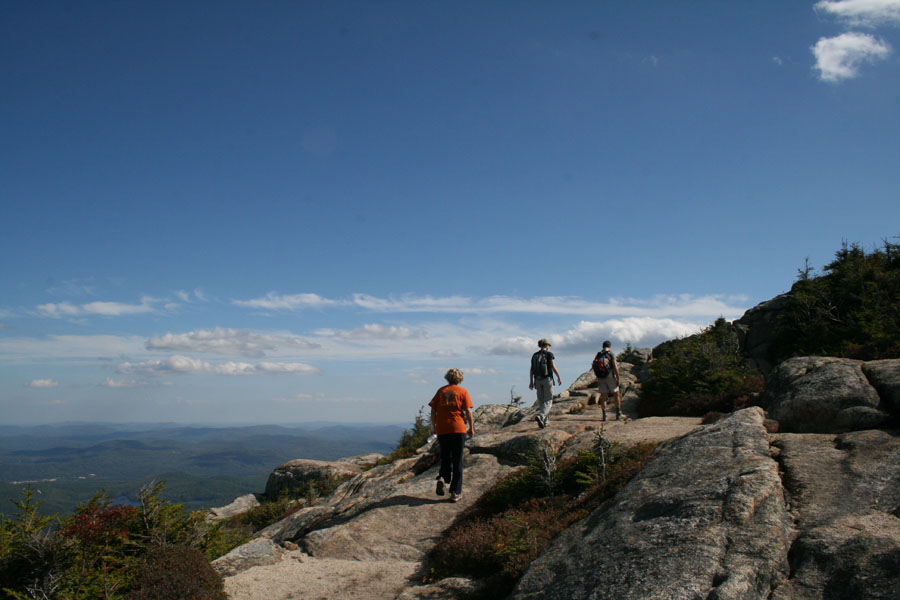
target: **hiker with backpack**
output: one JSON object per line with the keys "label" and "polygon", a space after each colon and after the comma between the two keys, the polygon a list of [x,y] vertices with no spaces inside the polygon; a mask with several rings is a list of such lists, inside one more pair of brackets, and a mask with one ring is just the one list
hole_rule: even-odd
{"label": "hiker with backpack", "polygon": [[536,389],[539,406],[538,414],[534,417],[539,427],[543,428],[547,425],[553,400],[552,392],[553,374],[555,373],[558,384],[561,385],[561,378],[555,364],[555,357],[549,350],[551,343],[543,338],[537,342],[540,350],[532,355],[531,363],[529,389]]}
{"label": "hiker with backpack", "polygon": [[597,377],[597,382],[599,395],[598,400],[602,410],[602,419],[606,421],[607,403],[610,395],[614,398],[616,410],[616,420],[621,419],[621,398],[619,390],[619,384],[620,376],[618,367],[615,357],[611,351],[611,341],[603,341],[602,350],[598,352],[592,363],[592,370]]}

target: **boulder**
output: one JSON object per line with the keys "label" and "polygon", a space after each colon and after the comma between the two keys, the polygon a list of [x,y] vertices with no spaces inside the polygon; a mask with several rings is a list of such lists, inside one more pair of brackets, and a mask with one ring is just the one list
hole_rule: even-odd
{"label": "boulder", "polygon": [[790,584],[793,598],[843,598],[857,600],[896,600],[900,595],[900,519],[879,513],[860,516],[849,515],[824,527],[816,528],[801,535],[792,549],[792,565],[794,572]]}
{"label": "boulder", "polygon": [[259,537],[235,549],[210,563],[221,576],[230,576],[252,567],[270,565],[280,562],[288,552],[266,537]]}
{"label": "boulder", "polygon": [[511,435],[507,434],[492,434],[478,435],[468,440],[467,447],[472,454],[490,454],[506,463],[519,464],[527,464],[538,450],[541,443],[547,443],[553,452],[558,452],[572,435],[560,430],[546,430],[536,429]]}
{"label": "boulder", "polygon": [[782,294],[760,304],[746,311],[744,315],[733,323],[738,334],[740,347],[751,364],[766,376],[774,368],[774,345],[783,330],[778,317],[789,299],[789,294]]}
{"label": "boulder", "polygon": [[211,520],[222,520],[230,518],[234,516],[248,512],[254,508],[260,506],[260,502],[255,494],[248,494],[237,498],[231,503],[224,507],[210,508],[208,518]]}
{"label": "boulder", "polygon": [[454,577],[443,579],[431,584],[411,587],[403,591],[395,600],[462,600],[473,597],[479,590],[478,582],[468,578]]}
{"label": "boulder", "polygon": [[741,600],[768,599],[790,573],[787,558],[793,523],[785,505],[777,464],[770,456],[762,409],[755,407],[736,412],[717,423],[662,446],[654,458],[630,483],[586,518],[560,535],[528,569],[511,595],[511,599],[580,599],[611,598],[642,600],[649,598]]}
{"label": "boulder", "polygon": [[591,369],[583,373],[568,387],[569,393],[587,389],[591,387],[596,387],[596,376]]}
{"label": "boulder", "polygon": [[883,407],[896,417],[900,416],[900,359],[871,361],[863,364],[862,369],[869,381],[876,389],[882,401]]}
{"label": "boulder", "polygon": [[356,475],[362,471],[361,467],[353,462],[345,460],[332,462],[302,459],[296,459],[283,464],[276,468],[269,476],[265,490],[265,496],[270,499],[277,499],[282,493],[301,494],[305,492],[309,483],[314,482],[332,482],[336,479],[344,479]]}
{"label": "boulder", "polygon": [[837,436],[830,434],[777,434],[772,443],[778,449],[785,487],[798,534],[790,553],[792,572],[790,584],[793,594],[787,598],[897,599],[900,588],[900,451],[900,438],[896,432],[876,431],[857,431]]}
{"label": "boulder", "polygon": [[362,469],[368,468],[376,464],[381,459],[385,458],[384,454],[376,453],[367,454],[343,458],[337,460],[336,463],[348,463]]}
{"label": "boulder", "polygon": [[502,405],[486,404],[477,407],[473,413],[477,432],[497,431],[509,425],[515,424],[521,420],[523,415],[519,407],[511,405]]}
{"label": "boulder", "polygon": [[828,357],[796,357],[783,362],[768,376],[765,395],[767,409],[771,418],[779,421],[782,430],[798,432],[840,432],[874,427],[887,420],[887,415],[879,410],[880,399],[876,390],[867,380],[860,361]]}
{"label": "boulder", "polygon": [[652,350],[648,348],[627,348],[622,354],[620,362],[626,362],[638,367],[646,364],[650,362],[652,355]]}
{"label": "boulder", "polygon": [[255,535],[280,543],[293,539],[312,529],[318,524],[333,516],[336,512],[333,506],[326,505],[304,507],[260,531]]}

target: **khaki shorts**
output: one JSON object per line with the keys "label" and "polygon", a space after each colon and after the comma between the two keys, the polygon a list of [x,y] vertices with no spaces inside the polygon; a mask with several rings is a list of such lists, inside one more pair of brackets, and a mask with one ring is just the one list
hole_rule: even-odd
{"label": "khaki shorts", "polygon": [[614,393],[618,391],[618,384],[614,376],[611,374],[602,378],[598,378],[597,382],[598,384],[598,391],[602,394],[610,394]]}

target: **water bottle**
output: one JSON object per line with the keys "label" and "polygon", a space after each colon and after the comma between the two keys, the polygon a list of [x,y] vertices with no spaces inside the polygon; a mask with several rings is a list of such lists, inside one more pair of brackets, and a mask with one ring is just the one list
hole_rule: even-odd
{"label": "water bottle", "polygon": [[438,436],[435,434],[431,434],[427,439],[427,443],[430,444],[431,444],[436,441]]}

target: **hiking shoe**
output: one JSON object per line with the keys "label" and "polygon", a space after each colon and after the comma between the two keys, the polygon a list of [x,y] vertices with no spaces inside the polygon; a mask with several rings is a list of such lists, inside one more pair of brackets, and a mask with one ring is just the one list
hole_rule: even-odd
{"label": "hiking shoe", "polygon": [[444,481],[440,478],[438,478],[436,486],[436,494],[439,496],[444,496],[445,493],[444,488]]}
{"label": "hiking shoe", "polygon": [[546,424],[547,423],[545,418],[538,414],[537,418],[537,422],[539,426],[541,429],[545,428]]}
{"label": "hiking shoe", "polygon": [[618,407],[616,411],[616,420],[620,420],[621,416],[621,411]]}
{"label": "hiking shoe", "polygon": [[450,494],[450,501],[454,503],[458,502],[461,498],[461,493],[457,494],[452,492]]}

